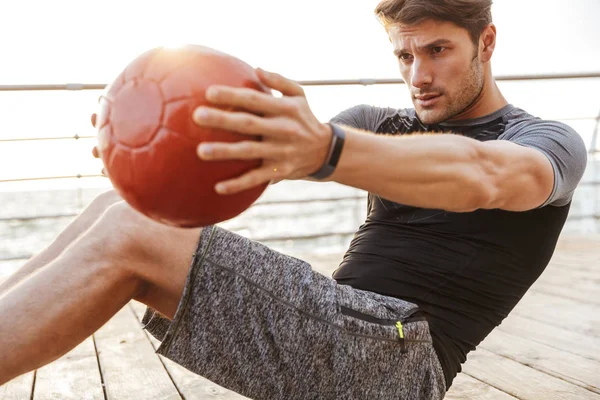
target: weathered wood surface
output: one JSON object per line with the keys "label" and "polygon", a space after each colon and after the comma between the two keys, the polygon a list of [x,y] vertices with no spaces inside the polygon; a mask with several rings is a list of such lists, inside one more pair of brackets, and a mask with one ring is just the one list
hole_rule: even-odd
{"label": "weathered wood surface", "polygon": [[[477,400],[536,399],[600,399],[600,237],[563,237],[548,268],[505,321],[483,341],[475,352],[470,353],[462,373],[458,375],[446,397],[452,400],[473,399]],[[38,370],[24,375],[0,387],[0,399],[153,399],[207,399],[240,400],[245,398],[197,375],[154,353],[160,343],[141,328],[140,321],[145,308],[133,300],[91,338],[57,361]],[[323,256],[292,254],[310,262],[316,270],[328,275],[337,267],[341,254]]]}

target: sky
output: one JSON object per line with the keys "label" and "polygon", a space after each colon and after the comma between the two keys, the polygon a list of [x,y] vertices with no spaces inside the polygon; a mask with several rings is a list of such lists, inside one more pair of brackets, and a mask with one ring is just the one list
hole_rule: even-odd
{"label": "sky", "polygon": [[[1,2],[0,15],[4,16],[0,29],[2,40],[2,62],[0,66],[0,83],[81,82],[105,82],[113,78],[136,55],[154,46],[190,43],[203,44],[232,54],[254,65],[277,71],[293,79],[324,79],[398,76],[397,66],[385,33],[372,13],[378,0],[314,0],[292,1],[270,0],[199,0],[141,1],[137,0],[73,1],[60,0],[42,1],[21,0]],[[511,74],[592,71],[600,71],[600,0],[496,0],[493,7],[493,17],[498,29],[498,42],[493,64],[495,74]]]}
{"label": "sky", "polygon": [[[398,66],[385,32],[373,14],[377,0],[313,0],[293,1],[271,0],[169,0],[41,1],[22,0],[0,2],[0,13],[3,17],[0,26],[0,84],[87,83],[109,83],[136,56],[153,47],[190,43],[206,45],[231,54],[253,65],[277,72],[295,80],[378,78],[399,78]],[[507,75],[600,72],[600,0],[495,0],[492,12],[498,31],[497,46],[492,63],[494,75]],[[95,110],[98,93],[51,92],[45,93],[28,92],[24,93],[0,93],[0,138],[57,136],[95,133],[89,125],[89,115]],[[502,83],[501,88],[510,102],[536,115],[555,119],[596,116],[600,110],[600,79],[595,80],[523,83]],[[89,158],[92,141],[65,142],[3,143],[0,147],[0,179],[30,176],[97,172],[99,165]],[[326,120],[345,108],[361,103],[398,107],[411,107],[408,95],[400,85],[371,87],[311,88],[307,91],[309,102],[318,118]],[[593,129],[593,121],[573,121],[581,135],[589,138]]]}

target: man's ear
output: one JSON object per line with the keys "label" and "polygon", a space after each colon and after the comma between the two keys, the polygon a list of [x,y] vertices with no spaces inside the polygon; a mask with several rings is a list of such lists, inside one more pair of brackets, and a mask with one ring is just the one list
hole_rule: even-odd
{"label": "man's ear", "polygon": [[494,24],[490,23],[484,29],[480,36],[480,41],[479,45],[480,49],[481,59],[482,62],[487,62],[491,60],[495,48],[496,42],[496,28]]}

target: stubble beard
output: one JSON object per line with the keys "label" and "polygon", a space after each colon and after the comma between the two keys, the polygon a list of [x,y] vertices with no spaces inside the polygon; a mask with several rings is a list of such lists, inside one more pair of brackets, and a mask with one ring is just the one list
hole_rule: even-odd
{"label": "stubble beard", "polygon": [[420,120],[426,124],[435,124],[450,120],[468,110],[480,98],[484,85],[484,77],[482,64],[478,62],[478,56],[475,56],[472,60],[469,68],[469,72],[462,81],[458,88],[454,97],[450,98],[445,92],[441,94],[446,97],[447,106],[440,110],[417,110],[417,114]]}

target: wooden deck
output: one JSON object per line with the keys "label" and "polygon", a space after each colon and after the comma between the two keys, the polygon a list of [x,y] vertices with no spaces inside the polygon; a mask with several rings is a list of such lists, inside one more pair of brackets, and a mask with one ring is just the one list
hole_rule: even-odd
{"label": "wooden deck", "polygon": [[[600,237],[563,237],[549,267],[503,324],[499,327],[469,356],[463,370],[446,396],[447,399],[600,399]],[[141,304],[132,301],[94,335],[61,359],[36,371],[22,376],[0,387],[0,400],[87,399],[243,399],[245,398],[222,388],[154,354],[158,343],[140,328],[139,321],[144,309]],[[322,272],[329,275],[341,256],[332,257],[304,257]]]}

